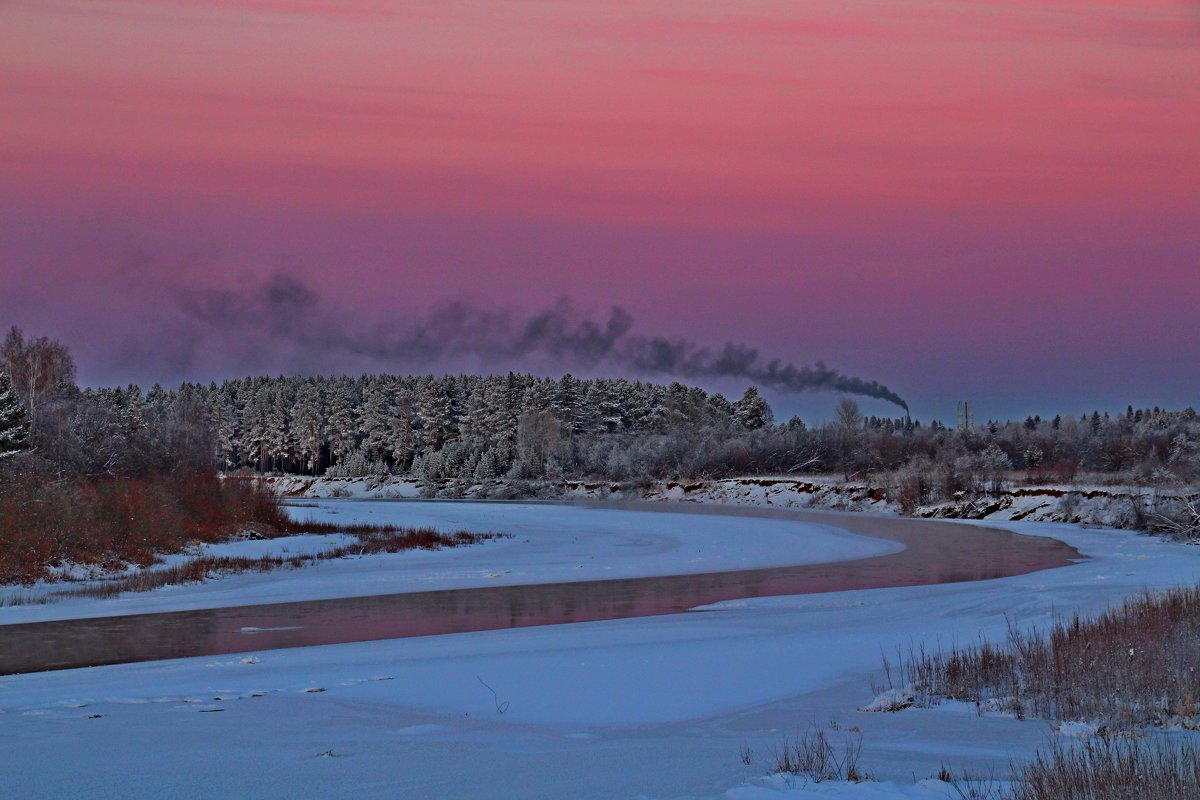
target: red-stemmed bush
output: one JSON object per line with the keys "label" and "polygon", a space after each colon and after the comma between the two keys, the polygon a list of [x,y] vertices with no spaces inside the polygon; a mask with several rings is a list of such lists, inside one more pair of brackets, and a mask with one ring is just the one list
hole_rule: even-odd
{"label": "red-stemmed bush", "polygon": [[9,475],[0,489],[0,584],[30,583],[51,577],[55,568],[71,565],[87,565],[107,569],[133,564],[145,566],[154,562],[158,554],[176,552],[192,542],[218,542],[246,529],[265,536],[291,532],[296,527],[278,506],[275,497],[252,480],[221,480],[215,474],[174,472],[148,476],[86,478],[77,476],[48,480],[38,475]]}

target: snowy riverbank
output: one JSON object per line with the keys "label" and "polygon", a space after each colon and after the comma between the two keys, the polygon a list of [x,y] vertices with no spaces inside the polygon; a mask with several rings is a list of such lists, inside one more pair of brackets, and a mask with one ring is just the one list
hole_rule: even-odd
{"label": "snowy riverbank", "polygon": [[[1056,614],[1100,609],[1130,593],[1200,580],[1200,549],[1122,532],[1016,522],[1002,525],[1027,535],[1059,537],[1091,558],[1073,566],[992,581],[724,602],[701,613],[286,650],[0,678],[0,737],[6,763],[46,767],[0,771],[0,788],[7,796],[116,798],[152,795],[253,798],[322,797],[555,798],[767,798],[808,795],[776,778],[764,779],[771,750],[811,723],[863,731],[863,768],[889,783],[804,789],[821,798],[932,798],[950,791],[941,784],[912,785],[946,765],[1002,772],[1053,734],[1046,723],[977,714],[954,706],[874,715],[854,710],[871,700],[870,676],[878,670],[881,650],[1003,634],[1007,620],[1047,623]],[[496,542],[497,567],[520,549]],[[346,505],[367,514],[393,504]],[[106,767],[116,760],[126,766],[118,776]],[[482,505],[489,515],[514,505]],[[743,747],[753,752],[748,766],[740,760]],[[720,548],[731,557],[741,545]]]}
{"label": "snowy riverbank", "polygon": [[[687,481],[656,481],[635,485],[581,481],[536,482],[498,481],[470,486],[449,482],[432,490],[409,478],[396,477],[336,478],[309,478],[294,476],[271,476],[263,480],[283,497],[305,498],[411,499],[426,496],[515,499],[530,498],[576,500],[641,500],[818,509],[899,515],[900,507],[889,501],[886,487],[871,482],[845,481],[835,476],[753,477]],[[912,517],[1065,523],[1126,529],[1137,528],[1136,506],[1151,508],[1157,499],[1194,495],[1196,490],[1078,484],[1049,484],[1032,486],[1010,486],[992,496],[959,500],[916,507]]]}

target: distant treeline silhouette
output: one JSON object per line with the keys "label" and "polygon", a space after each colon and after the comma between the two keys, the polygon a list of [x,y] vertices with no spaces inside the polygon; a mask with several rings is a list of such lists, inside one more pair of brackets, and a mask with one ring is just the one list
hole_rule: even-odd
{"label": "distant treeline silhouette", "polygon": [[33,450],[23,456],[0,458],[4,469],[53,475],[132,476],[178,471],[281,473],[336,476],[399,475],[441,485],[442,491],[497,480],[590,479],[630,481],[792,473],[834,473],[861,480],[887,472],[905,506],[994,490],[1022,471],[1029,482],[1071,482],[1079,472],[1108,474],[1110,479],[1157,485],[1192,483],[1200,479],[1200,423],[1194,410],[1128,409],[1121,413],[988,422],[960,430],[907,418],[864,417],[853,399],[843,398],[833,420],[812,426],[796,417],[777,423],[769,405],[752,385],[735,401],[694,386],[615,379],[544,378],[529,374],[324,377],[255,377],[208,384],[185,383],[178,387],[79,389],[67,349],[49,340],[24,341],[17,330],[9,336],[12,354],[26,353],[36,343],[45,357],[35,371],[14,355],[4,361],[31,422],[29,433],[16,436]]}

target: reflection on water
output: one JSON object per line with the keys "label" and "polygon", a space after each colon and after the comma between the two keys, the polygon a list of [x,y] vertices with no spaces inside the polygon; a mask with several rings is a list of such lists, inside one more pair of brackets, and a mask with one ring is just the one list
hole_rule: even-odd
{"label": "reflection on water", "polygon": [[[1068,564],[1080,554],[1056,540],[1020,536],[999,530],[932,521],[769,509],[671,508],[662,510],[800,519],[828,524],[853,532],[903,543],[904,551],[876,557],[829,564],[675,576],[449,590],[0,626],[0,674],[303,646],[677,613],[701,605],[729,599],[981,580],[1011,576]],[[637,505],[638,510],[660,510],[652,506]]]}

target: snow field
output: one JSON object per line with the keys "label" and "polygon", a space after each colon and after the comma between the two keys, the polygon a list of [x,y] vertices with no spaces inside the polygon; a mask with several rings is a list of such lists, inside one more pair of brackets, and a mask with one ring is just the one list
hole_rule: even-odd
{"label": "snow field", "polygon": [[[883,653],[911,645],[1003,636],[1007,614],[1021,624],[1044,624],[1075,609],[1098,610],[1133,592],[1200,580],[1200,550],[1127,533],[1031,523],[1007,523],[1015,532],[1063,539],[1092,559],[1069,567],[994,581],[733,601],[708,607],[701,613],[266,652],[246,657],[214,657],[0,678],[0,795],[19,797],[210,797],[663,798],[933,800],[953,796],[944,784],[928,781],[942,765],[1001,773],[1053,734],[1049,724],[976,713],[958,703],[891,714],[859,712],[874,697],[869,684]],[[863,731],[863,767],[883,782],[850,786],[765,777],[773,749],[811,724]],[[510,506],[429,504],[456,527]],[[493,556],[523,570],[520,548],[496,547]],[[352,506],[364,522],[387,512],[383,503]],[[743,765],[738,753],[748,746],[752,764]],[[705,518],[689,516],[679,523],[690,527]],[[554,509],[530,506],[529,515]],[[769,520],[744,520],[753,528]]]}

